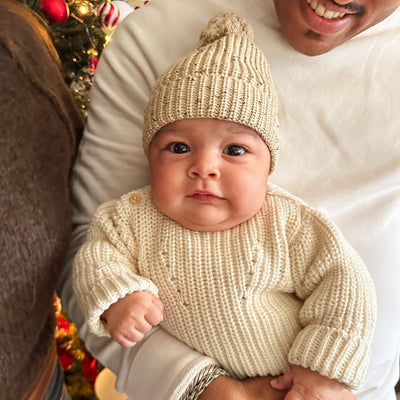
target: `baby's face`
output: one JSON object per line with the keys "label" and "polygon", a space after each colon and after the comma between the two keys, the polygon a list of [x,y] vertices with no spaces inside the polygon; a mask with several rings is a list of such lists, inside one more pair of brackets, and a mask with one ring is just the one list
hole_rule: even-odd
{"label": "baby's face", "polygon": [[261,207],[268,189],[267,183],[270,166],[270,152],[264,141],[254,130],[237,123],[212,119],[186,119],[169,124],[160,130],[151,143],[149,153],[153,200],[162,212],[188,229],[200,231],[215,231],[227,229],[239,224],[252,217]]}

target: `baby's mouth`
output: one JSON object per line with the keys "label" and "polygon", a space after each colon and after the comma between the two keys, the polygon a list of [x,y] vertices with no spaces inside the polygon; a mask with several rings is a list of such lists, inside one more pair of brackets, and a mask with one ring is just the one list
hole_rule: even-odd
{"label": "baby's mouth", "polygon": [[192,199],[201,201],[206,202],[217,202],[221,200],[223,200],[223,198],[216,195],[212,193],[203,191],[196,191],[191,194],[188,197]]}

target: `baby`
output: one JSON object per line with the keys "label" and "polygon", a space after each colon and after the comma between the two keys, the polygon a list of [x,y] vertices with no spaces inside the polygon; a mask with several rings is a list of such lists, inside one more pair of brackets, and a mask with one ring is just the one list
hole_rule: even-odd
{"label": "baby", "polygon": [[199,47],[181,59],[163,74],[153,89],[145,114],[143,140],[144,149],[149,159],[152,184],[101,205],[93,217],[86,240],[76,257],[74,265],[74,288],[90,328],[99,335],[110,335],[123,346],[133,346],[152,327],[162,321],[162,327],[196,350],[212,357],[235,378],[285,374],[274,383],[277,389],[289,387],[300,395],[304,388],[332,399],[346,388],[354,389],[360,387],[367,368],[376,310],[374,287],[365,266],[332,222],[324,215],[301,200],[267,181],[277,164],[279,146],[277,108],[277,98],[266,59],[253,40],[253,31],[244,19],[229,11],[223,11],[211,20],[201,34]]}

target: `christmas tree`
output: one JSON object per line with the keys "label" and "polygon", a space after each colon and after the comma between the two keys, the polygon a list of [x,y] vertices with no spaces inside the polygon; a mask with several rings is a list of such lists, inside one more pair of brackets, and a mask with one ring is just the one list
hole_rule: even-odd
{"label": "christmas tree", "polygon": [[147,2],[140,2],[133,0],[124,1],[86,0],[19,0],[35,11],[44,24],[47,25],[62,64],[64,77],[85,117],[90,103],[90,98],[89,94],[98,60],[118,23],[125,15],[140,6],[136,4],[146,4]]}

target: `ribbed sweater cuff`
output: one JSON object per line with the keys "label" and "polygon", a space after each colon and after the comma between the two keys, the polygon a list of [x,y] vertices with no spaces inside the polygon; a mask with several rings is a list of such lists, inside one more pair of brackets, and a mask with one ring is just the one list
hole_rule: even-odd
{"label": "ribbed sweater cuff", "polygon": [[369,359],[369,341],[363,339],[358,336],[351,336],[345,331],[318,325],[309,325],[299,333],[289,353],[289,362],[294,365],[300,365],[304,367],[318,372],[321,374],[337,380],[346,384],[352,389],[358,389],[361,385],[367,370]]}
{"label": "ribbed sweater cuff", "polygon": [[91,331],[100,336],[110,336],[107,326],[100,319],[101,315],[113,304],[128,294],[138,291],[148,291],[158,297],[158,291],[153,282],[148,279],[139,277],[135,274],[128,270],[124,270],[117,276],[115,275],[104,281],[104,279],[93,287],[87,295],[86,299],[87,303],[87,319],[88,325]]}

